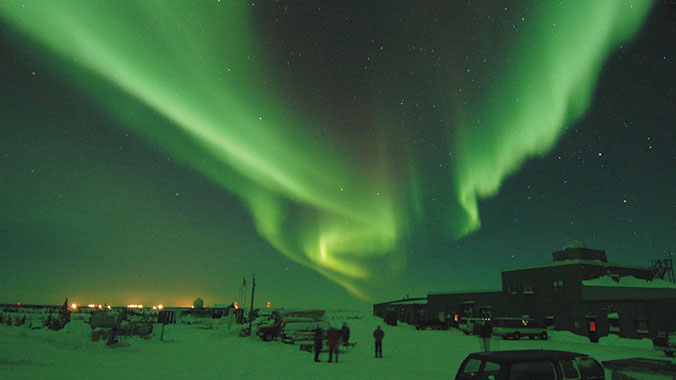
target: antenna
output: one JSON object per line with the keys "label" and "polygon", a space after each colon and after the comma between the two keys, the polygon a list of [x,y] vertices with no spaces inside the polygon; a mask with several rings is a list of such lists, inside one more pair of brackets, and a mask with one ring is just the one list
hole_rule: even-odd
{"label": "antenna", "polygon": [[667,258],[663,259],[652,260],[653,274],[653,278],[657,278],[662,279],[668,281],[672,283],[676,283],[673,267],[673,251],[668,251]]}

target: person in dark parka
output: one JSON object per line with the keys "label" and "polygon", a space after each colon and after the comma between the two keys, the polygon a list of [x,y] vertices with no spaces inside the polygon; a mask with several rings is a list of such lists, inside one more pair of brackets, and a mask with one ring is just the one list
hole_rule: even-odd
{"label": "person in dark parka", "polygon": [[375,339],[375,357],[378,358],[378,357],[382,358],[382,340],[384,337],[384,332],[379,325],[378,325],[376,330],[374,330],[373,335]]}
{"label": "person in dark parka", "polygon": [[327,335],[327,341],[329,348],[329,362],[332,362],[333,356],[335,352],[336,364],[338,361],[338,350],[340,334],[339,330],[335,328],[329,328]]}
{"label": "person in dark parka", "polygon": [[490,342],[492,334],[493,328],[491,322],[487,319],[481,326],[479,332],[480,337],[482,340],[482,347],[484,352],[489,352],[490,350]]}
{"label": "person in dark parka", "polygon": [[341,331],[340,333],[343,343],[344,346],[348,346],[350,334],[350,330],[346,323],[344,323],[341,329]]}
{"label": "person in dark parka", "polygon": [[315,329],[314,340],[314,350],[315,354],[314,361],[316,362],[320,362],[319,356],[322,349],[323,331],[319,326]]}

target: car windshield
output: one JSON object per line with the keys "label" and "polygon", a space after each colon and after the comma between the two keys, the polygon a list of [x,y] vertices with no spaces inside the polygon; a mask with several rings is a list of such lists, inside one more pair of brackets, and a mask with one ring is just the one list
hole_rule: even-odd
{"label": "car windshield", "polygon": [[510,379],[515,380],[556,380],[556,372],[552,362],[546,361],[528,361],[530,362],[513,363],[510,369]]}

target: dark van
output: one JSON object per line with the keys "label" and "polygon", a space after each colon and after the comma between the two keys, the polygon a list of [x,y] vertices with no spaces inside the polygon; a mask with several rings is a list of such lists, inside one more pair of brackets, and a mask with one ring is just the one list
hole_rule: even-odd
{"label": "dark van", "polygon": [[514,350],[510,351],[501,351],[472,353],[462,363],[456,375],[455,380],[536,380],[548,380],[571,379],[584,380],[605,380],[604,370],[599,362],[585,354],[564,351],[550,350]]}

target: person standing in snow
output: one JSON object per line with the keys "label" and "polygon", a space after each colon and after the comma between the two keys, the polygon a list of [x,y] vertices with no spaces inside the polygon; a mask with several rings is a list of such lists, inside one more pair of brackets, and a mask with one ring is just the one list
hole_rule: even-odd
{"label": "person standing in snow", "polygon": [[338,364],[338,349],[340,334],[339,330],[335,328],[329,328],[327,336],[328,334],[327,340],[329,348],[329,362],[332,362],[334,352],[335,354],[335,360]]}
{"label": "person standing in snow", "polygon": [[319,356],[322,349],[323,331],[319,326],[315,329],[314,340],[314,348],[315,354],[314,361],[316,362],[320,362]]}
{"label": "person standing in snow", "polygon": [[375,339],[375,357],[378,358],[378,357],[382,358],[382,340],[384,337],[384,332],[381,328],[379,324],[376,330],[374,330],[373,335]]}
{"label": "person standing in snow", "polygon": [[350,330],[346,323],[343,323],[340,333],[343,343],[344,346],[348,346],[349,339],[350,335]]}
{"label": "person standing in snow", "polygon": [[484,352],[489,352],[490,350],[490,342],[493,328],[491,322],[487,319],[481,326],[479,332],[480,337],[482,340],[482,348]]}

